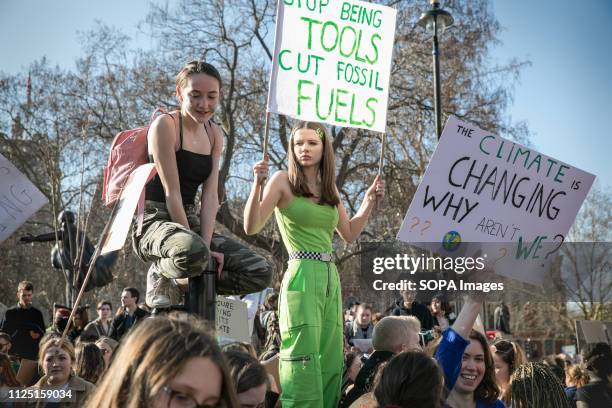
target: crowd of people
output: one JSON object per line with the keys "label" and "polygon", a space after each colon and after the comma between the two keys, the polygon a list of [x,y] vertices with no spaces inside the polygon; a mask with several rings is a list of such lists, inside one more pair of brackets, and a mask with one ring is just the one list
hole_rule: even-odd
{"label": "crowd of people", "polygon": [[[555,373],[559,366],[525,361],[518,343],[506,340],[492,343],[474,327],[483,299],[477,294],[467,298],[456,316],[443,296],[434,297],[429,306],[416,302],[414,293],[405,290],[388,316],[362,303],[348,309],[343,322],[340,278],[333,257],[333,236],[335,232],[347,243],[358,239],[378,202],[384,198],[385,185],[380,174],[374,177],[354,215],[350,217],[342,202],[336,183],[336,167],[332,135],[320,122],[296,121],[287,142],[287,170],[276,171],[269,179],[268,157],[254,164],[252,188],[243,213],[245,234],[259,234],[273,213],[289,259],[278,293],[269,293],[262,309],[257,302],[249,314],[252,342],[220,344],[198,318],[175,310],[186,304],[185,293],[189,280],[205,273],[215,263],[217,294],[237,296],[253,304],[250,296],[271,286],[272,266],[244,244],[213,232],[219,206],[218,183],[224,139],[221,127],[211,120],[221,98],[222,80],[218,70],[204,61],[191,61],[176,76],[176,96],[181,109],[158,116],[147,130],[146,155],[158,172],[146,187],[144,208],[132,230],[133,253],[149,266],[143,303],[137,288],[127,287],[121,293],[121,307],[113,314],[113,302],[102,298],[97,304],[98,317],[90,323],[86,305],[75,310],[56,304],[51,325],[46,329],[42,315],[32,304],[34,289],[30,282],[21,282],[16,293],[20,304],[7,311],[1,326],[2,354],[0,378],[2,406],[83,406],[88,408],[183,407],[261,407],[334,408],[338,407],[501,408],[566,408],[575,402],[578,408],[612,407],[610,385],[612,355],[609,345],[601,344],[585,355],[584,365],[568,370],[568,379]],[[14,398],[20,386],[28,392],[17,394],[36,397],[28,402]],[[196,210],[195,197],[201,189],[200,209]],[[55,391],[42,399],[43,390]]]}
{"label": "crowd of people", "polygon": [[[42,313],[32,305],[35,290],[29,281],[19,283],[17,294],[18,305],[7,311],[0,325],[0,393],[3,407],[43,407],[39,400],[10,399],[9,390],[72,390],[70,398],[45,399],[46,406],[129,407],[180,407],[217,406],[250,408],[280,406],[279,353],[282,339],[278,325],[278,293],[270,292],[255,314],[252,342],[232,342],[220,345],[202,321],[186,313],[150,315],[134,287],[122,290],[121,305],[113,316],[113,302],[104,299],[97,304],[97,318],[88,322],[85,307],[68,323],[64,306],[56,307],[53,323],[45,329]],[[386,314],[374,313],[370,304],[356,302],[345,309],[344,356],[340,408],[380,407],[485,408],[515,407],[588,408],[610,406],[612,367],[612,352],[609,345],[601,343],[590,348],[579,363],[563,353],[540,361],[531,363],[517,341],[499,338],[491,340],[473,327],[481,305],[478,295],[467,298],[460,312],[456,315],[443,295],[436,295],[428,305],[417,302],[411,294],[402,292],[395,308]],[[27,371],[29,361],[35,361],[34,370]],[[68,324],[67,337],[61,337]]]}

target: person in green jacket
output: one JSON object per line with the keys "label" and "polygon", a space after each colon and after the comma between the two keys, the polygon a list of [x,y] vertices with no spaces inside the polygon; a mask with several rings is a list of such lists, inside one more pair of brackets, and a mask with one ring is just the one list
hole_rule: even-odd
{"label": "person in green jacket", "polygon": [[331,138],[322,123],[300,121],[292,129],[288,152],[288,170],[275,173],[265,188],[261,202],[259,197],[263,182],[268,176],[267,158],[254,165],[254,182],[244,212],[244,226],[246,234],[253,235],[262,230],[273,211],[289,258],[288,267],[284,274],[279,297],[279,325],[281,336],[279,374],[282,391],[281,398],[283,407],[337,407],[340,394],[343,360],[343,325],[339,275],[332,259],[332,237],[335,229],[345,242],[352,242],[360,235],[377,200],[384,197],[384,183],[378,175],[366,193],[364,200],[355,216],[349,219],[335,184],[335,165]]}

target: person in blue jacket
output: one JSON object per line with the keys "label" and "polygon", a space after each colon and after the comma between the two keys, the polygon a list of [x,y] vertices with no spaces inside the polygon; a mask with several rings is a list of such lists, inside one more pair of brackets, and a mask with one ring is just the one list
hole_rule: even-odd
{"label": "person in blue jacket", "polygon": [[499,400],[500,391],[496,383],[493,359],[485,338],[481,333],[474,331],[472,327],[481,307],[482,301],[479,295],[468,297],[457,319],[451,327],[444,331],[435,356],[444,373],[446,389],[450,392],[446,399],[445,408],[505,408],[503,402]]}

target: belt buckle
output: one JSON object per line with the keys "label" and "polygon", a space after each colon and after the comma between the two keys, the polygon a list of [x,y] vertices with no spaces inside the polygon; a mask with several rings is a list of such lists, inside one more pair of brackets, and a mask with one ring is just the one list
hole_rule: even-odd
{"label": "belt buckle", "polygon": [[331,262],[332,260],[332,254],[328,253],[321,253],[320,256],[321,261],[326,262]]}

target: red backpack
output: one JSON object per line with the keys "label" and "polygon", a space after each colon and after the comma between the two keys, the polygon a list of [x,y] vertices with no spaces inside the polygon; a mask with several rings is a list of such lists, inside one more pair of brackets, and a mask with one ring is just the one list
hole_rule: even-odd
{"label": "red backpack", "polygon": [[[109,208],[113,208],[119,199],[123,188],[128,179],[131,172],[139,166],[148,162],[148,158],[147,137],[150,126],[158,113],[165,114],[167,113],[163,108],[158,108],[152,114],[148,125],[143,127],[122,131],[117,134],[113,140],[107,165],[104,167],[102,199],[104,205]],[[144,192],[139,201],[137,210],[138,228],[138,236],[141,232],[144,212]],[[178,143],[178,137],[176,141],[175,148]]]}
{"label": "red backpack", "polygon": [[117,134],[113,140],[108,161],[104,169],[102,200],[104,205],[109,208],[113,207],[119,198],[124,185],[132,171],[139,166],[148,162],[147,135],[151,124],[158,113],[164,114],[167,113],[164,109],[158,107],[152,114],[148,125],[143,127],[122,131]]}

